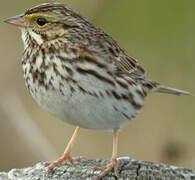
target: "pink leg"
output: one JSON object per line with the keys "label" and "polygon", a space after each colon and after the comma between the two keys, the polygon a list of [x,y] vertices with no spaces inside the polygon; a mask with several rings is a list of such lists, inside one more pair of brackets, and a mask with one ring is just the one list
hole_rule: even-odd
{"label": "pink leg", "polygon": [[100,176],[98,176],[96,180],[100,180],[101,179],[111,171],[114,170],[115,174],[117,175],[117,151],[118,141],[119,129],[114,129],[113,138],[113,147],[112,156],[110,162],[107,166],[103,167],[98,167],[94,169],[97,170],[102,170],[102,174],[101,172]]}
{"label": "pink leg", "polygon": [[49,163],[46,163],[45,166],[49,167],[47,168],[52,168],[57,165],[58,165],[64,161],[68,161],[66,162],[71,165],[71,161],[78,161],[80,160],[79,156],[78,158],[72,158],[70,155],[71,150],[76,138],[78,135],[80,128],[81,127],[77,126],[67,146],[62,156],[58,159],[53,162]]}

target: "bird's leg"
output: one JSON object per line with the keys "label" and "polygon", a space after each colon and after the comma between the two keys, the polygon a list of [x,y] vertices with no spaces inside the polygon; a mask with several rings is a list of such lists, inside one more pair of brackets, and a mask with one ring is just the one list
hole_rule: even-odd
{"label": "bird's leg", "polygon": [[53,162],[49,163],[46,163],[45,166],[49,167],[47,168],[52,168],[57,165],[58,165],[64,161],[65,161],[70,165],[71,165],[71,161],[79,161],[81,158],[82,157],[72,158],[70,155],[71,150],[76,138],[78,135],[80,128],[81,127],[77,126],[67,146],[62,156],[58,159]]}
{"label": "bird's leg", "polygon": [[118,141],[119,129],[117,128],[118,129],[114,129],[113,136],[113,147],[112,156],[109,164],[104,167],[98,167],[94,169],[97,170],[101,170],[102,172],[97,178],[96,180],[100,180],[101,179],[111,171],[114,170],[114,171],[117,177],[117,163],[118,165],[117,158],[117,151]]}

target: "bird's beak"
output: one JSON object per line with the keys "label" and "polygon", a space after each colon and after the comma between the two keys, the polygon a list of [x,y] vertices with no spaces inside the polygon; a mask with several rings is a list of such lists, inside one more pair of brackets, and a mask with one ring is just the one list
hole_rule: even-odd
{"label": "bird's beak", "polygon": [[20,14],[20,15],[15,16],[5,19],[4,22],[5,22],[12,25],[20,27],[27,27],[27,26],[26,22],[24,18],[24,14]]}

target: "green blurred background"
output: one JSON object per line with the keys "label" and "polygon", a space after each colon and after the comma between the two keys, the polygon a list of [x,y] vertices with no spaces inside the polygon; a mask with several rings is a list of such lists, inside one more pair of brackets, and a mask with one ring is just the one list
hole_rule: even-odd
{"label": "green blurred background", "polygon": [[[195,25],[194,21],[195,17],[195,0],[144,0],[140,1],[134,0],[122,0],[118,1],[112,0],[65,0],[60,1],[78,10],[118,41],[120,45],[126,49],[130,55],[135,56],[147,71],[149,78],[158,82],[195,93],[195,50]],[[0,24],[0,60],[0,153],[0,171],[6,171],[12,168],[20,168],[32,165],[39,161],[48,161],[53,160],[61,154],[74,130],[74,127],[68,125],[45,112],[38,106],[30,96],[24,84],[23,76],[21,66],[21,59],[23,48],[19,30],[2,22],[3,19],[23,12],[25,9],[37,4],[44,2],[40,0],[26,1],[22,0],[18,1],[7,0],[1,1],[0,12],[1,21]],[[120,132],[118,156],[129,156],[136,159],[167,163],[190,168],[195,168],[195,98],[186,96],[179,97],[165,94],[156,94],[147,98],[144,108],[139,116],[133,121],[124,127]],[[90,158],[110,158],[112,147],[112,134],[108,132],[96,131],[82,129],[71,154],[74,156],[80,155]]]}

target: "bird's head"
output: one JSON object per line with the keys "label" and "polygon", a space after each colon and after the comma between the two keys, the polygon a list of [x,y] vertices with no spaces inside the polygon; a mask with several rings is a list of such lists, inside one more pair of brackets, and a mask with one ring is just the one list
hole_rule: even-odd
{"label": "bird's head", "polygon": [[80,26],[83,22],[82,23],[83,19],[78,13],[66,6],[62,4],[58,3],[45,3],[34,7],[27,10],[22,14],[6,19],[5,22],[16,26],[20,28],[22,31],[24,37],[23,38],[24,42],[27,38],[27,36],[31,36],[28,40],[32,38],[39,45],[47,41],[55,40],[56,39],[67,34],[70,29],[76,28]]}

